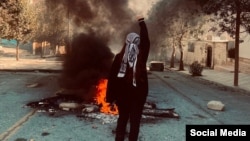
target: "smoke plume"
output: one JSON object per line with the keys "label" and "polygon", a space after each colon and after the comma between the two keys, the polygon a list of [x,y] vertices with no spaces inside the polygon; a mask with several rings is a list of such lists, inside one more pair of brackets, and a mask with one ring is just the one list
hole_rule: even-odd
{"label": "smoke plume", "polygon": [[[62,23],[68,23],[68,38],[70,42],[70,52],[66,54],[63,66],[63,72],[60,80],[60,84],[63,88],[70,89],[83,89],[87,90],[96,85],[101,78],[107,78],[113,60],[114,54],[111,50],[120,50],[123,45],[125,35],[135,29],[135,14],[128,7],[128,0],[106,0],[108,1],[97,0],[46,0],[46,7],[57,17],[61,17]],[[114,47],[110,45],[116,45]]]}
{"label": "smoke plume", "polygon": [[161,48],[161,47],[172,46],[172,42],[169,42],[168,38],[172,38],[169,36],[171,31],[168,30],[171,25],[175,19],[176,18],[178,18],[178,13],[183,12],[185,15],[185,11],[192,12],[197,8],[197,6],[194,1],[190,0],[159,0],[151,9],[149,13],[149,30],[151,42],[151,54],[154,54],[159,52]]}
{"label": "smoke plume", "polygon": [[[93,85],[96,85],[99,79],[107,77],[113,60],[114,54],[113,52],[117,52],[121,49],[125,39],[125,35],[130,32],[139,32],[138,24],[134,17],[139,14],[129,7],[131,0],[56,0],[46,0],[46,6],[55,11],[57,11],[53,13],[62,18],[62,22],[68,23],[68,35],[71,42],[70,44],[71,48],[70,53],[66,55],[64,63],[64,68],[61,82],[63,87],[73,89],[83,88],[87,89]],[[177,9],[174,7],[181,4],[185,4],[185,0],[154,0],[157,2],[154,6],[146,17],[151,43],[151,53],[157,53],[161,43],[163,43],[166,32],[166,28],[169,24],[169,17],[171,17]],[[142,7],[141,9],[145,8],[140,2],[136,2],[132,7]]]}

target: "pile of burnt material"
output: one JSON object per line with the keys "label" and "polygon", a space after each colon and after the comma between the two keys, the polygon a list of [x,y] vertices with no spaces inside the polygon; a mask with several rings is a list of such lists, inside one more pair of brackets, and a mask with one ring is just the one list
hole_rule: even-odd
{"label": "pile of burnt material", "polygon": [[146,102],[144,106],[143,113],[145,115],[152,116],[161,117],[176,118],[180,118],[178,114],[174,111],[176,109],[174,108],[169,108],[163,109],[157,108],[156,104],[151,102]]}
{"label": "pile of burnt material", "polygon": [[[72,113],[76,114],[78,117],[95,118],[107,118],[104,115],[109,117],[109,119],[113,117],[115,117],[116,118],[112,120],[115,121],[118,113],[117,111],[117,114],[109,113],[104,113],[101,111],[102,105],[94,102],[87,102],[74,95],[57,95],[51,97],[45,98],[40,100],[27,103],[26,106],[29,107],[33,108],[37,110],[37,112],[44,112],[49,114],[50,115],[54,115],[61,112]],[[172,108],[164,109],[157,108],[157,104],[150,102],[146,102],[144,106],[143,114],[143,118],[163,117],[164,118],[179,118],[179,116],[174,110],[176,109]],[[114,107],[110,107],[111,109]]]}

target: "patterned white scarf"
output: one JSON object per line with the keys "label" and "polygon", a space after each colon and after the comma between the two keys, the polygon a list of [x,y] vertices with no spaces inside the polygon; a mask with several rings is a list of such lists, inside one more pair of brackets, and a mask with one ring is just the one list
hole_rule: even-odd
{"label": "patterned white scarf", "polygon": [[137,60],[137,56],[139,53],[139,49],[138,47],[140,42],[140,38],[138,34],[134,33],[130,33],[127,35],[126,42],[126,46],[125,51],[123,56],[123,60],[122,60],[119,72],[117,76],[118,77],[124,77],[126,72],[127,66],[127,61],[130,68],[133,68],[133,86],[136,86],[136,81],[135,77],[136,69]]}

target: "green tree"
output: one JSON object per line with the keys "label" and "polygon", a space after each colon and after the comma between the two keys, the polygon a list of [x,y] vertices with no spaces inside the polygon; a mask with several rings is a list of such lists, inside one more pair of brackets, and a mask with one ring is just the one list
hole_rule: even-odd
{"label": "green tree", "polygon": [[216,22],[219,26],[221,31],[224,32],[224,31],[230,34],[235,40],[235,59],[234,78],[234,86],[238,86],[238,82],[239,64],[239,43],[240,33],[242,32],[246,32],[250,33],[250,8],[249,10],[250,5],[250,1],[248,0],[196,0],[196,2],[203,6],[203,10],[206,14],[213,15],[211,21]]}
{"label": "green tree", "polygon": [[1,13],[0,13],[2,18],[0,20],[1,20],[0,27],[0,37],[6,39],[13,39],[17,41],[16,50],[16,59],[18,62],[19,58],[19,47],[20,43],[23,43],[29,40],[32,36],[33,35],[31,35],[34,22],[32,22],[32,18],[34,14],[33,15],[32,11],[28,5],[29,5],[29,0],[1,0],[0,7]]}

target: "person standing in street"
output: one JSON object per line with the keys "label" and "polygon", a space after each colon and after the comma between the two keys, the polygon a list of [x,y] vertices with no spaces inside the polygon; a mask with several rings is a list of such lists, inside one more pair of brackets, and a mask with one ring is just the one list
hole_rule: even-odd
{"label": "person standing in street", "polygon": [[147,98],[148,92],[148,79],[146,65],[149,53],[150,47],[150,42],[147,28],[144,17],[137,17],[140,29],[139,35],[134,32],[129,33],[126,38],[124,46],[118,54],[116,54],[110,71],[110,75],[108,79],[107,89],[106,94],[106,102],[112,104],[116,104],[118,108],[119,116],[117,123],[115,141],[124,141],[128,120],[130,124],[129,135],[129,141],[137,141],[139,133],[140,127],[141,118],[145,102]]}

